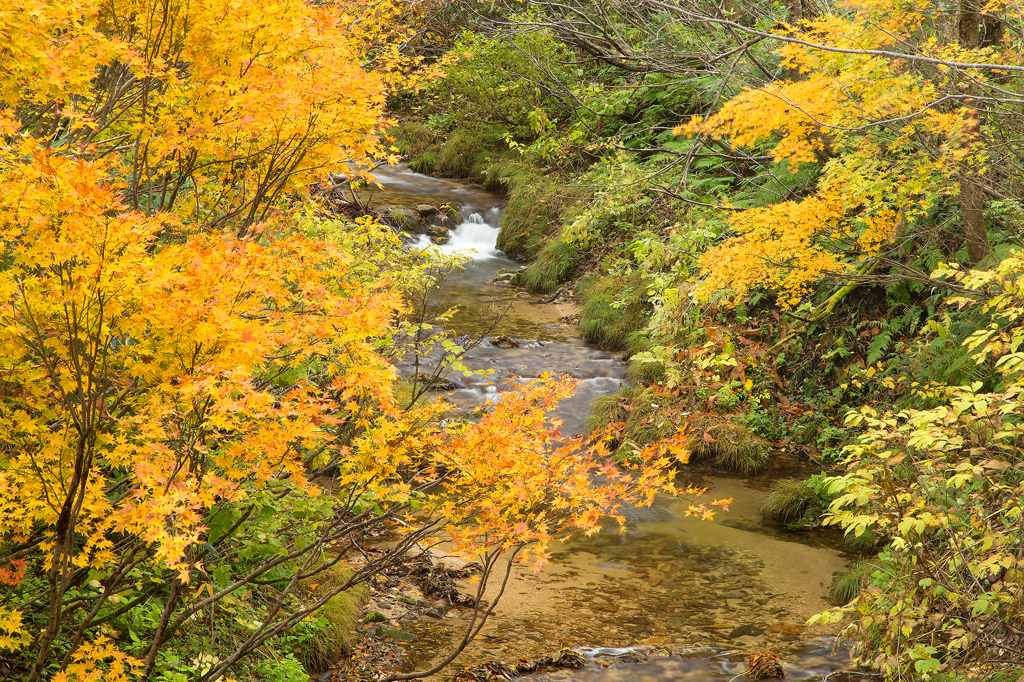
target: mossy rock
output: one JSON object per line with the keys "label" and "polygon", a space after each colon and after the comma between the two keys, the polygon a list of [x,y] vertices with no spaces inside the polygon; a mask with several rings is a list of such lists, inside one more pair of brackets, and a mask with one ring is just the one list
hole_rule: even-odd
{"label": "mossy rock", "polygon": [[425,390],[441,392],[453,391],[460,388],[456,383],[444,377],[436,377],[426,374],[419,374],[419,382],[424,385]]}
{"label": "mossy rock", "polygon": [[[649,385],[661,382],[665,380],[667,375],[666,367],[661,363],[649,362],[640,363],[631,361],[626,372],[626,379],[631,383],[639,385]],[[638,347],[642,344],[634,343],[633,345]],[[634,352],[640,348],[633,348]]]}
{"label": "mossy rock", "polygon": [[[295,647],[293,653],[308,671],[323,671],[336,664],[341,656],[352,650],[356,640],[355,626],[359,623],[362,609],[369,596],[369,588],[364,584],[358,584],[332,597],[318,610],[307,619],[307,628],[311,630],[311,636],[303,637]],[[304,580],[300,585],[308,594],[307,599],[316,599],[317,595],[335,588],[349,579],[351,571],[340,569],[332,569],[312,578]]]}
{"label": "mossy rock", "polygon": [[412,210],[408,208],[400,206],[396,206],[389,209],[383,216],[385,222],[400,231],[417,232],[421,229],[420,221],[416,213]]}
{"label": "mossy rock", "polygon": [[439,223],[448,227],[454,227],[460,224],[462,220],[460,212],[458,207],[452,204],[443,204],[438,207],[438,212],[434,217],[435,224]]}
{"label": "mossy rock", "polygon": [[386,637],[398,641],[409,642],[413,642],[418,639],[415,634],[388,627],[380,627],[377,632],[378,637]]}

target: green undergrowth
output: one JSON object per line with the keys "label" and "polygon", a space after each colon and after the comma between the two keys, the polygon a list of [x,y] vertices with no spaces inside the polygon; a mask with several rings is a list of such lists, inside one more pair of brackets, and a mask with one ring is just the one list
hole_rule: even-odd
{"label": "green undergrowth", "polygon": [[[573,191],[561,183],[559,176],[546,174],[539,168],[519,158],[504,158],[491,163],[484,171],[484,188],[504,193],[506,197],[506,204],[503,210],[497,246],[511,256],[519,258],[534,258],[545,247],[547,238],[555,232],[560,221],[563,208],[574,200]],[[538,287],[534,291],[544,292],[549,289]]]}
{"label": "green undergrowth", "polygon": [[1024,665],[1019,665],[1011,669],[995,670],[990,666],[982,664],[978,671],[959,671],[954,674],[946,674],[940,673],[931,677],[931,682],[1021,682],[1024,678]]}
{"label": "green undergrowth", "polygon": [[[331,597],[323,606],[289,630],[276,637],[249,657],[242,659],[235,679],[253,679],[272,682],[307,682],[310,677],[334,666],[355,646],[357,634],[355,628],[369,594],[369,588],[361,583]],[[215,615],[190,623],[176,634],[173,645],[161,651],[153,679],[157,682],[187,682],[196,679],[224,656],[235,650],[262,625],[268,607],[275,602],[275,594],[271,588],[256,586],[243,597],[226,599]],[[349,570],[335,568],[310,579],[300,581],[295,590],[286,597],[282,606],[284,614],[296,612],[318,600],[319,596],[344,583],[352,575]],[[134,629],[143,630],[160,618],[158,608],[129,625],[128,636],[135,639]],[[291,576],[285,571],[271,571],[271,584],[288,584]]]}

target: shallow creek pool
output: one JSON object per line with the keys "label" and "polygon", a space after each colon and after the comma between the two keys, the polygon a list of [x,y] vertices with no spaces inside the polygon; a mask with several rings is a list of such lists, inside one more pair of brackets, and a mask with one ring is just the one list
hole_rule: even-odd
{"label": "shallow creek pool", "polygon": [[[835,573],[845,569],[848,557],[837,550],[763,524],[758,510],[766,494],[764,482],[734,477],[683,474],[683,481],[709,487],[709,499],[733,497],[732,505],[709,522],[685,516],[686,500],[659,495],[653,507],[631,510],[625,530],[610,527],[592,537],[577,539],[554,547],[551,560],[539,573],[520,572],[511,580],[498,611],[447,674],[493,660],[508,662],[547,655],[561,647],[579,647],[591,662],[587,669],[533,676],[538,679],[586,681],[639,680],[729,680],[743,671],[743,657],[757,651],[779,653],[786,663],[790,679],[862,679],[839,672],[849,665],[845,655],[830,656],[830,631],[803,626],[808,617],[829,607],[824,596]],[[485,342],[467,353],[463,361],[473,369],[494,369],[490,376],[451,377],[460,388],[445,395],[449,401],[470,410],[511,382],[537,377],[546,371],[567,373],[582,381],[578,395],[564,402],[558,411],[565,433],[581,433],[592,400],[622,387],[626,366],[617,355],[588,347],[573,326],[558,322],[568,311],[510,287],[490,283],[499,268],[515,271],[521,266],[495,249],[501,198],[465,184],[421,176],[399,166],[374,172],[386,189],[372,198],[376,206],[453,202],[461,206],[461,219],[444,251],[473,250],[474,263],[444,286],[444,305],[461,307],[453,322],[456,332],[477,324],[483,310],[513,305],[492,331],[521,340],[520,348],[498,349]],[[445,619],[419,624],[411,658],[418,667],[428,666],[462,631],[463,619],[454,608]],[[643,662],[653,650],[667,648],[687,658],[656,658]]]}

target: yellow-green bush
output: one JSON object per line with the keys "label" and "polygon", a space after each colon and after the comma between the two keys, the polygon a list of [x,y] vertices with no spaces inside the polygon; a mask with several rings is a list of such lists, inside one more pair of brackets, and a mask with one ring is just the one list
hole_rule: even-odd
{"label": "yellow-green bush", "polygon": [[994,391],[983,391],[980,381],[967,386],[918,386],[912,396],[929,408],[881,412],[867,406],[847,416],[847,424],[865,429],[855,444],[846,448],[848,473],[829,479],[830,491],[837,496],[829,520],[857,537],[871,530],[889,540],[865,589],[849,606],[817,616],[817,621],[848,620],[844,636],[855,639],[854,655],[891,676],[912,674],[927,679],[939,673],[978,673],[976,661],[987,660],[992,676],[1002,667],[1019,663],[1019,653],[1024,647],[1024,634],[1019,625],[1024,615],[1024,564],[1022,560],[1024,504],[1024,354],[1016,351],[1024,340],[1024,329],[1018,325],[1024,310],[1024,259],[1015,253],[994,270],[965,272],[944,266],[931,276],[952,278],[975,296],[950,299],[949,305],[979,307],[992,321],[964,342],[975,363],[996,368],[1002,380]]}

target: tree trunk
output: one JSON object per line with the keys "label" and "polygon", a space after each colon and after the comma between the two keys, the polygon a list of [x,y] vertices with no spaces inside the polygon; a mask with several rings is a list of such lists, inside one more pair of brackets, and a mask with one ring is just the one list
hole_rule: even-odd
{"label": "tree trunk", "polygon": [[970,259],[973,264],[977,264],[989,254],[991,249],[984,223],[984,195],[981,185],[974,179],[979,176],[974,175],[960,179],[960,201],[964,236],[968,246]]}
{"label": "tree trunk", "polygon": [[[977,264],[989,254],[991,249],[984,223],[984,211],[985,205],[984,194],[981,184],[982,179],[968,160],[962,171],[960,182],[960,200],[964,238],[968,246],[969,254],[972,263]],[[958,24],[959,42],[964,49],[976,49],[982,45],[984,24],[980,13],[979,0],[961,0]],[[972,137],[977,136],[980,130],[980,120],[976,109],[968,119],[966,132]],[[964,92],[969,95],[973,94],[974,86],[968,82]],[[972,98],[964,101],[965,107],[972,107],[976,104]]]}
{"label": "tree trunk", "polygon": [[[786,4],[788,15],[787,23],[795,29],[802,28],[804,22],[810,21],[816,18],[820,12],[812,0],[786,0]],[[804,75],[796,68],[789,68],[786,70],[787,78],[792,81],[796,82],[804,79]]]}

